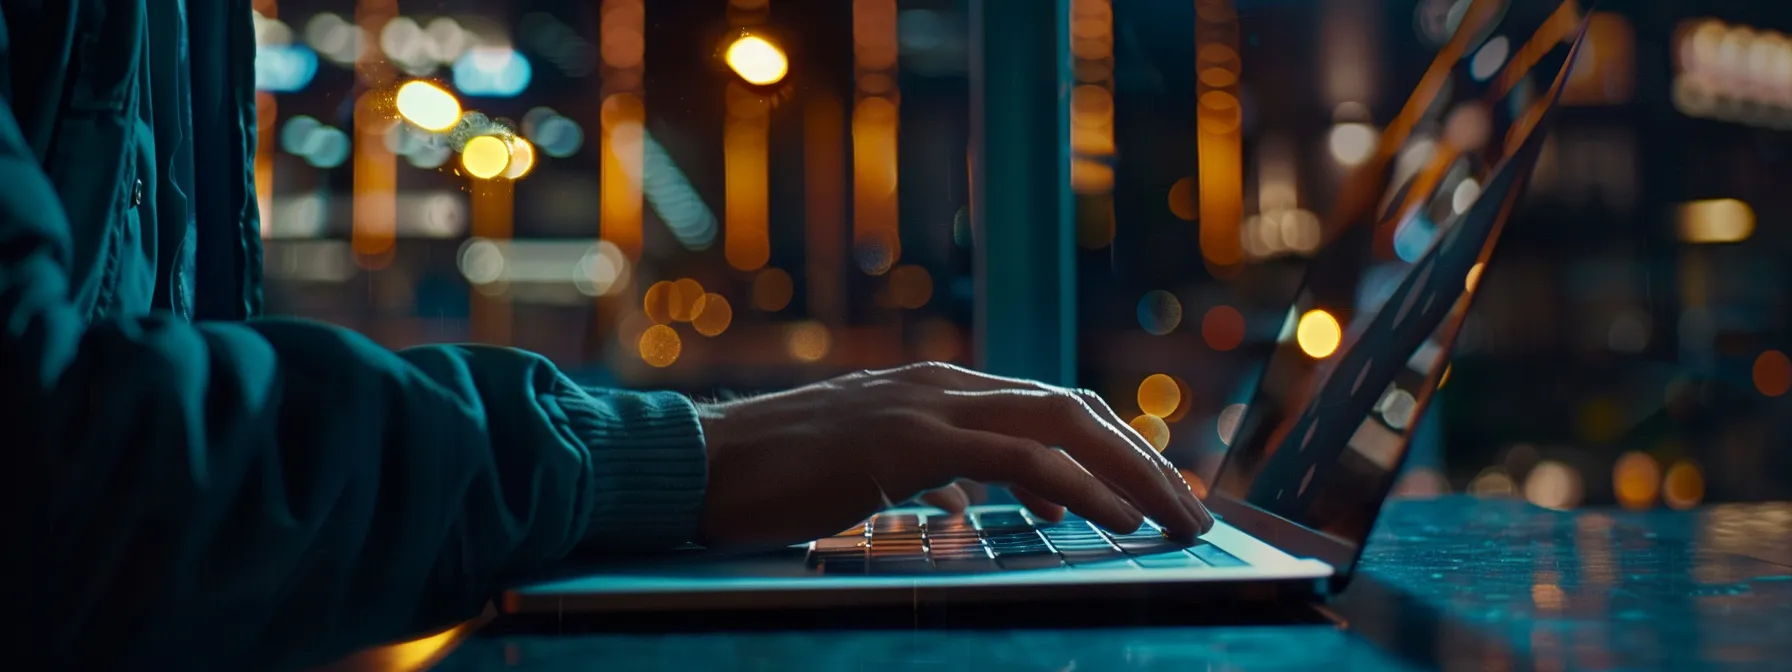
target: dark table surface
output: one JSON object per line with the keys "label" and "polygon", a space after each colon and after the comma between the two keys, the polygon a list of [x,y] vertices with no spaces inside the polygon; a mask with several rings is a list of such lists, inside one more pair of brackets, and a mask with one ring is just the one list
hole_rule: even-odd
{"label": "dark table surface", "polygon": [[1344,595],[1325,607],[1333,620],[1213,622],[1232,605],[1172,605],[1097,626],[1072,616],[1055,623],[1031,618],[1026,627],[854,627],[850,626],[736,627],[655,632],[632,628],[540,633],[494,627],[366,652],[336,669],[415,669],[439,658],[437,670],[721,669],[1084,670],[1116,668],[1207,669],[1656,669],[1792,669],[1792,657],[1792,504],[1717,505],[1690,511],[1548,511],[1517,502],[1452,497],[1391,503],[1366,553],[1362,572]]}

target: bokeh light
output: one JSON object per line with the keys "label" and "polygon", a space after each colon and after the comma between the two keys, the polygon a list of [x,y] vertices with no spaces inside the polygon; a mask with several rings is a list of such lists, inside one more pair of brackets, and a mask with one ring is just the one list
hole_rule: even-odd
{"label": "bokeh light", "polygon": [[1235,308],[1224,304],[1211,307],[1203,316],[1201,328],[1203,340],[1209,347],[1222,352],[1230,351],[1240,346],[1246,336],[1246,325],[1243,315]]}
{"label": "bokeh light", "polygon": [[1534,466],[1525,479],[1524,492],[1525,498],[1535,505],[1545,508],[1561,510],[1571,508],[1579,504],[1582,496],[1582,484],[1580,474],[1571,467],[1559,461],[1546,460]]}
{"label": "bokeh light", "polygon": [[681,353],[682,347],[681,339],[672,327],[662,324],[655,324],[644,331],[638,342],[638,348],[642,358],[648,365],[658,368],[668,367],[676,361]]}
{"label": "bokeh light", "polygon": [[1141,326],[1145,331],[1154,335],[1165,335],[1175,330],[1179,325],[1183,315],[1182,305],[1175,295],[1163,290],[1153,290],[1146,293],[1139,302],[1137,309],[1137,317]]}
{"label": "bokeh light", "polygon": [[472,176],[481,179],[488,179],[503,173],[510,161],[510,149],[505,141],[495,136],[478,136],[468,140],[462,152],[462,167]]}
{"label": "bokeh light", "polygon": [[1756,224],[1755,213],[1749,205],[1739,200],[1726,198],[1690,202],[1679,207],[1677,214],[1677,228],[1680,239],[1685,242],[1709,244],[1734,243],[1748,239],[1754,231]]}
{"label": "bokeh light", "polygon": [[788,58],[777,46],[759,36],[745,35],[731,43],[726,50],[724,60],[735,73],[750,84],[763,86],[777,83],[787,75],[789,69]]}
{"label": "bokeh light", "polygon": [[1144,414],[1134,418],[1129,424],[1137,432],[1158,452],[1162,452],[1167,448],[1170,438],[1170,430],[1167,424],[1160,418],[1154,415]]}
{"label": "bokeh light", "polygon": [[396,96],[396,105],[401,116],[412,124],[429,131],[442,132],[453,128],[462,115],[462,108],[454,96],[434,83],[423,80],[413,80],[400,86]]}
{"label": "bokeh light", "polygon": [[1629,509],[1638,510],[1652,508],[1657,500],[1662,477],[1660,466],[1654,458],[1646,453],[1632,451],[1620,456],[1613,469],[1613,487],[1615,498],[1622,507]]}
{"label": "bokeh light", "polygon": [[1792,390],[1792,360],[1783,352],[1776,350],[1767,350],[1759,355],[1754,362],[1752,375],[1755,386],[1760,393],[1769,397],[1780,397]]}
{"label": "bokeh light", "polygon": [[1515,496],[1518,492],[1517,485],[1511,477],[1502,470],[1497,468],[1489,468],[1478,475],[1470,482],[1468,490],[1473,496],[1487,498],[1507,498]]}
{"label": "bokeh light", "polygon": [[671,290],[668,294],[668,313],[672,320],[680,322],[691,322],[704,310],[705,290],[699,282],[690,278],[683,278],[672,283]]}
{"label": "bokeh light", "polygon": [[1337,319],[1324,310],[1314,309],[1301,316],[1296,331],[1297,342],[1304,353],[1315,359],[1322,359],[1334,353],[1342,342],[1342,331]]}
{"label": "bokeh light", "polygon": [[760,310],[767,312],[775,312],[783,310],[792,301],[794,289],[793,281],[788,272],[778,268],[767,268],[760,271],[755,277],[752,290],[754,306]]}
{"label": "bokeh light", "polygon": [[831,335],[826,326],[814,321],[806,321],[790,326],[786,335],[786,347],[789,354],[799,361],[812,363],[820,361],[827,356],[831,348]]}
{"label": "bokeh light", "polygon": [[1137,401],[1140,408],[1145,414],[1161,418],[1171,416],[1181,403],[1181,391],[1173,378],[1164,374],[1153,374],[1142,381],[1137,390]]}
{"label": "bokeh light", "polygon": [[1676,462],[1668,469],[1663,481],[1662,490],[1662,500],[1668,506],[1675,509],[1690,509],[1702,502],[1705,494],[1705,483],[1702,471],[1692,460],[1681,460]]}
{"label": "bokeh light", "polygon": [[918,309],[926,305],[931,298],[933,290],[933,279],[925,267],[914,265],[901,265],[893,269],[889,274],[888,286],[891,300],[899,307],[907,309]]}
{"label": "bokeh light", "polygon": [[645,315],[656,324],[668,324],[672,322],[672,296],[676,291],[673,281],[659,281],[650,286],[643,295],[642,305]]}
{"label": "bokeh light", "polygon": [[532,78],[532,66],[523,55],[508,47],[475,47],[467,51],[454,61],[452,68],[453,81],[456,88],[469,96],[512,97],[526,89]]}
{"label": "bokeh light", "polygon": [[1376,149],[1379,135],[1375,128],[1367,124],[1348,122],[1335,125],[1328,136],[1328,147],[1333,158],[1340,164],[1346,166],[1357,166],[1368,160]]}
{"label": "bokeh light", "polygon": [[536,152],[533,144],[519,136],[509,138],[510,150],[509,162],[503,173],[503,177],[513,180],[519,179],[527,175],[534,168]]}
{"label": "bokeh light", "polygon": [[1191,470],[1185,469],[1179,469],[1178,471],[1194,495],[1198,498],[1204,498],[1208,496],[1208,488],[1206,482],[1197,474]]}
{"label": "bokeh light", "polygon": [[732,318],[732,307],[725,297],[719,294],[709,293],[703,296],[701,311],[692,320],[692,327],[700,334],[707,337],[713,337],[721,334],[730,326]]}
{"label": "bokeh light", "polygon": [[1176,181],[1169,190],[1168,201],[1169,208],[1173,215],[1185,221],[1194,221],[1199,217],[1198,202],[1198,188],[1194,178],[1185,176]]}

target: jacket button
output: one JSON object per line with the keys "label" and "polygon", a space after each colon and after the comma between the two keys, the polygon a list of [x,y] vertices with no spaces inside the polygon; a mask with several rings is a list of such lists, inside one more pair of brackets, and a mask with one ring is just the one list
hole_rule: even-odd
{"label": "jacket button", "polygon": [[144,183],[139,179],[134,182],[130,198],[130,206],[134,208],[138,207],[142,202],[144,194]]}

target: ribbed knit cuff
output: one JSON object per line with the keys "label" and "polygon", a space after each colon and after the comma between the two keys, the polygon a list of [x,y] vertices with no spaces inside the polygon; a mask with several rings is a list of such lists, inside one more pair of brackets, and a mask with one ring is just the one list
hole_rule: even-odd
{"label": "ribbed knit cuff", "polygon": [[707,483],[707,455],[696,406],[685,396],[667,392],[642,393],[607,390],[568,390],[558,396],[572,429],[588,448],[592,463],[592,477],[585,491],[590,511],[580,551],[597,554],[671,549],[696,539]]}

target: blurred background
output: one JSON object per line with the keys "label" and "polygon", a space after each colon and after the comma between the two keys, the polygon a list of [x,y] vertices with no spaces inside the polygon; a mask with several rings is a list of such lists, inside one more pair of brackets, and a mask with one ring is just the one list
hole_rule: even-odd
{"label": "blurred background", "polygon": [[[256,161],[270,311],[354,327],[391,347],[455,340],[511,345],[545,353],[582,382],[713,396],[800,384],[856,370],[933,359],[972,365],[975,268],[968,202],[972,49],[966,0],[257,0],[260,141]],[[1543,506],[1689,507],[1703,502],[1792,499],[1792,189],[1792,39],[1792,5],[1734,0],[1606,3],[1594,16],[1538,171],[1486,273],[1439,397],[1424,419],[1399,494],[1522,497]],[[1074,87],[1067,97],[1075,228],[1077,376],[1198,479],[1210,479],[1278,332],[1343,176],[1375,153],[1380,134],[1468,10],[1469,0],[1067,0]],[[1467,55],[1470,72],[1498,70],[1524,37],[1489,36]],[[1417,138],[1471,135],[1477,121],[1465,113],[1414,131]],[[1396,238],[1388,255],[1417,255]]]}

